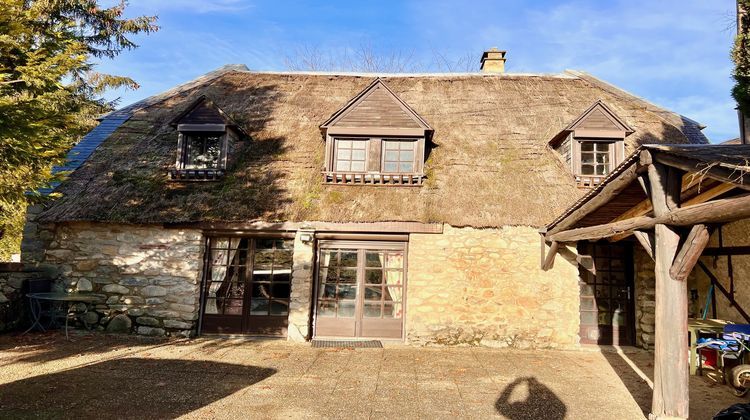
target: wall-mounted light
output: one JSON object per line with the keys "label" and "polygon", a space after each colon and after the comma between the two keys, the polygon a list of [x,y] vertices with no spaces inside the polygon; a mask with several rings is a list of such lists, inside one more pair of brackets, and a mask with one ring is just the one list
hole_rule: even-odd
{"label": "wall-mounted light", "polygon": [[303,243],[310,243],[312,242],[314,237],[312,233],[304,233],[300,234],[300,241]]}

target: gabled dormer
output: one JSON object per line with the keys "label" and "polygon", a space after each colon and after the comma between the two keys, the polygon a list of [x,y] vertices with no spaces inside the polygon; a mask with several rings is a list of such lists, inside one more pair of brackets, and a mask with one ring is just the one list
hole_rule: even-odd
{"label": "gabled dormer", "polygon": [[248,137],[244,130],[213,102],[202,95],[169,123],[177,129],[177,154],[175,167],[170,170],[170,178],[174,180],[191,181],[207,181],[219,179],[224,175],[228,164],[233,154],[237,142]]}
{"label": "gabled dormer", "polygon": [[426,121],[390,90],[379,77],[320,126],[325,140],[325,162],[323,170],[324,183],[335,184],[412,185],[421,185],[424,179],[425,148],[432,136],[433,130]]}
{"label": "gabled dormer", "polygon": [[619,117],[602,101],[598,100],[553,138],[549,143],[564,159],[571,172],[575,177],[577,185],[582,188],[588,188],[598,185],[625,157],[624,139],[635,131],[626,122]]}

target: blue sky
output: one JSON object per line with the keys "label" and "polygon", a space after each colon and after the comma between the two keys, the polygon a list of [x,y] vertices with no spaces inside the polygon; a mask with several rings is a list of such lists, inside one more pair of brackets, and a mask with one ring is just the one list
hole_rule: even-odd
{"label": "blue sky", "polygon": [[730,96],[732,64],[729,56],[734,30],[734,0],[620,0],[532,1],[514,0],[492,1],[327,1],[323,2],[218,0],[131,0],[127,15],[158,14],[161,30],[153,34],[135,38],[141,47],[100,65],[98,70],[132,77],[142,86],[138,91],[113,91],[108,98],[121,97],[121,106],[167,89],[225,64],[243,63],[253,70],[288,70],[288,58],[297,56],[301,49],[328,51],[335,57],[368,46],[379,55],[386,56],[396,53],[408,58],[410,66],[425,71],[440,70],[435,57],[441,55],[455,61],[471,55],[475,67],[483,50],[494,45],[508,51],[507,72],[560,72],[566,69],[583,70],[664,107],[681,113],[708,126],[704,131],[714,143],[737,136],[738,131],[733,101]]}

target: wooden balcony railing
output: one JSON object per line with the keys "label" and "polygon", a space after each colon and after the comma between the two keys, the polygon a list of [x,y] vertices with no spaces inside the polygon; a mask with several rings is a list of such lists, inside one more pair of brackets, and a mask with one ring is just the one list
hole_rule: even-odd
{"label": "wooden balcony railing", "polygon": [[394,186],[421,186],[425,178],[423,174],[375,174],[353,173],[331,172],[322,172],[323,183],[337,185],[371,185]]}
{"label": "wooden balcony railing", "polygon": [[579,188],[586,189],[593,188],[600,184],[606,177],[606,175],[576,175],[575,178],[577,187]]}
{"label": "wooden balcony railing", "polygon": [[226,172],[222,169],[173,169],[175,168],[169,170],[170,179],[178,181],[212,181],[217,180],[223,177]]}

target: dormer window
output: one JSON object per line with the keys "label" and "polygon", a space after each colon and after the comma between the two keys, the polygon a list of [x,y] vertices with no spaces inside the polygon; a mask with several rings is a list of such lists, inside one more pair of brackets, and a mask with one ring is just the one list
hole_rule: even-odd
{"label": "dormer window", "polygon": [[562,156],[576,180],[576,184],[581,188],[591,188],[599,184],[624,158],[624,138],[635,132],[608,107],[602,101],[597,101],[550,141],[550,145]]}
{"label": "dormer window", "polygon": [[246,137],[244,132],[220,109],[203,95],[172,121],[171,125],[177,128],[178,136],[178,151],[175,167],[170,170],[170,178],[174,180],[187,181],[203,181],[220,179],[225,174],[230,156],[236,142]]}
{"label": "dormer window", "polygon": [[325,166],[323,170],[323,182],[329,184],[355,184],[420,186],[423,182],[426,143],[430,141],[433,131],[421,117],[391,91],[380,79],[378,78],[321,126],[326,142]]}
{"label": "dormer window", "polygon": [[182,164],[181,169],[222,169],[222,151],[225,137],[225,133],[181,133],[183,137]]}

